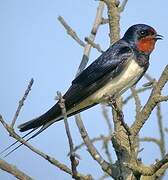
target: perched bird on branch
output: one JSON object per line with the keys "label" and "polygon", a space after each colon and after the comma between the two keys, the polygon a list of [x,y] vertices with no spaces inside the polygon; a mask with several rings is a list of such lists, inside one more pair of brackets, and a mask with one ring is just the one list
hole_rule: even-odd
{"label": "perched bird on branch", "polygon": [[[105,103],[109,96],[114,96],[114,98],[120,95],[124,92],[129,88],[137,83],[141,78],[144,74],[148,68],[149,64],[149,57],[154,48],[155,44],[157,40],[161,39],[162,36],[157,34],[153,27],[143,24],[137,24],[130,27],[126,32],[123,38],[116,42],[99,57],[73,80],[70,87],[63,97],[65,101],[67,116],[69,117],[94,106],[100,103]],[[34,119],[22,124],[18,127],[21,132],[26,131],[30,129],[41,127],[38,133],[39,133],[48,127],[55,122],[59,121],[63,119],[62,112],[59,103],[56,103],[52,108],[42,115]]]}
{"label": "perched bird on branch", "polygon": [[[158,34],[155,29],[147,25],[143,24],[137,24],[130,27],[126,32],[122,38],[111,46],[104,52],[91,64],[76,77],[72,82],[70,87],[63,97],[65,101],[65,105],[68,117],[76,114],[94,106],[100,103],[106,103],[110,95],[115,98],[125,92],[129,88],[136,84],[141,78],[144,74],[148,68],[149,64],[149,57],[151,53],[154,49],[156,41],[163,38]],[[40,128],[35,134],[28,139],[28,140],[36,136],[50,126],[50,125],[63,119],[61,108],[58,101],[52,108],[42,115],[36,118],[22,124],[18,126],[18,127],[21,132],[33,129],[33,131]]]}

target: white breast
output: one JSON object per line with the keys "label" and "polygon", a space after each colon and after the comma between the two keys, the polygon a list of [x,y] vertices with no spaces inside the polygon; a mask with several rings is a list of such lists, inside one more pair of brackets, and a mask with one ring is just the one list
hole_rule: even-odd
{"label": "white breast", "polygon": [[99,100],[99,102],[103,101],[102,97],[103,98],[105,96],[119,94],[121,94],[133,85],[139,78],[143,72],[143,68],[139,66],[135,60],[133,58],[127,65],[125,68],[125,69],[121,74],[116,77],[111,79],[106,85],[92,95],[91,94],[91,98],[96,99],[94,100]]}
{"label": "white breast", "polygon": [[68,114],[83,108],[88,106],[96,102],[97,103],[102,103],[105,101],[105,97],[109,96],[107,95],[112,95],[121,94],[133,85],[139,78],[143,72],[143,68],[139,66],[135,60],[133,59],[132,58],[124,69],[124,71],[120,73],[121,74],[114,78],[111,78],[107,84],[103,87],[95,92],[95,93],[91,95],[79,104],[77,105],[68,112]]}

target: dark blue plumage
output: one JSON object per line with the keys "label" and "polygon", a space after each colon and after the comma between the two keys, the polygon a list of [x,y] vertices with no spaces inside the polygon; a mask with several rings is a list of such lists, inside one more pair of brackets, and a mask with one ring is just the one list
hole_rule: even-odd
{"label": "dark blue plumage", "polygon": [[[126,32],[123,38],[118,41],[111,46],[99,57],[74,79],[70,87],[63,97],[65,100],[65,104],[67,112],[68,117],[87,109],[97,104],[102,102],[106,96],[111,95],[116,96],[121,94],[130,87],[137,83],[146,71],[149,65],[149,56],[153,50],[155,44],[157,40],[161,38],[152,27],[144,24],[137,24],[130,27]],[[40,130],[30,137],[27,141],[32,138],[36,136],[47,128],[52,124],[57,121],[63,119],[60,107],[57,102],[52,108],[42,115],[32,120],[22,124],[18,127],[20,131],[26,131],[32,129],[31,133],[40,127]]]}

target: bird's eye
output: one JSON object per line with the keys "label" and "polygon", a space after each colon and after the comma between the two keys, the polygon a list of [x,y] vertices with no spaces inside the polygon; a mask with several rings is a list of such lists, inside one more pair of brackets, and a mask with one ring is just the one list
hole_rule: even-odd
{"label": "bird's eye", "polygon": [[141,30],[140,33],[141,36],[146,36],[147,34],[148,33],[144,30]]}

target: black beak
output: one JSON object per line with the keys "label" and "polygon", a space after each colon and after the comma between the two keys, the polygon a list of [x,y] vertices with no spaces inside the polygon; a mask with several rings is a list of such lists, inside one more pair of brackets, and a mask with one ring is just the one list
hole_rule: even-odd
{"label": "black beak", "polygon": [[156,34],[155,39],[156,40],[162,40],[163,38],[163,36],[158,34]]}

